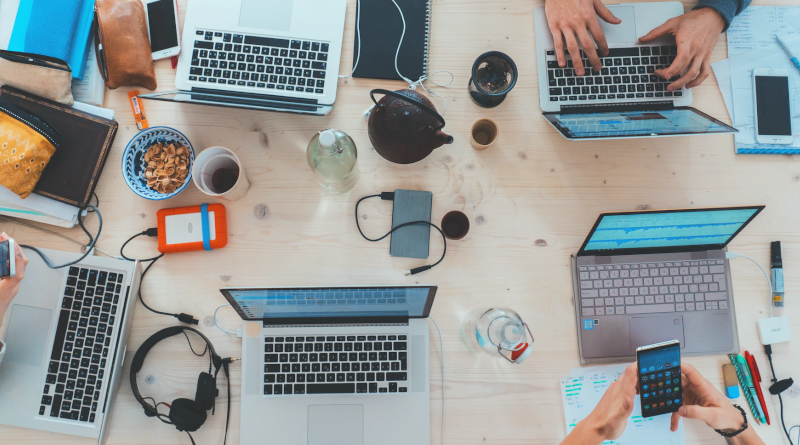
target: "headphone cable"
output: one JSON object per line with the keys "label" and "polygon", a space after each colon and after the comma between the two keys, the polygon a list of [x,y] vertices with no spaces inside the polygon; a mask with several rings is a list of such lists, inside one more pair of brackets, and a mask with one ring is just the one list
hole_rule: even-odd
{"label": "headphone cable", "polygon": [[[76,260],[60,265],[53,265],[43,253],[35,247],[28,245],[20,244],[20,247],[28,249],[38,254],[47,266],[52,269],[58,269],[74,265],[86,258],[93,250],[102,230],[103,222],[102,216],[97,207],[89,202],[86,206],[79,210],[77,218],[80,228],[86,233],[90,240],[84,253]],[[97,232],[94,237],[91,234],[86,228],[83,223],[83,214],[86,210],[88,214],[88,208],[93,208],[92,212],[97,214],[99,223]]]}

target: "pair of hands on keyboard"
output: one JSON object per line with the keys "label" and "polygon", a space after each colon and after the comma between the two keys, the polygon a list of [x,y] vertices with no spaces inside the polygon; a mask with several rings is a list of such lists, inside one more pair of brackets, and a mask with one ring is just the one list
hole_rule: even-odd
{"label": "pair of hands on keyboard", "polygon": [[[703,82],[711,72],[710,57],[718,39],[726,24],[721,15],[711,8],[701,8],[669,20],[640,39],[640,43],[647,43],[665,35],[674,35],[679,51],[672,65],[656,72],[660,77],[674,80],[668,87],[668,91],[674,91],[683,87],[692,88]],[[547,0],[545,5],[548,22],[554,40],[559,66],[566,67],[565,46],[573,62],[576,75],[582,76],[585,72],[580,52],[582,46],[593,69],[599,71],[602,66],[601,57],[608,55],[608,46],[597,17],[611,24],[620,24],[621,20],[614,15],[600,0]]]}
{"label": "pair of hands on keyboard", "polygon": [[[580,422],[561,445],[585,445],[600,444],[605,441],[618,439],[623,433],[633,409],[638,386],[638,375],[635,363],[628,366],[621,376],[609,386],[602,398],[590,415]],[[743,423],[742,415],[720,392],[691,365],[682,362],[681,367],[684,405],[671,416],[671,430],[676,432],[681,417],[704,421],[709,427],[727,432],[737,431]],[[738,445],[761,445],[765,444],[751,427],[740,434],[730,439],[730,443]]]}
{"label": "pair of hands on keyboard", "polygon": [[[15,261],[15,268],[16,272],[14,278],[8,278],[0,279],[0,320],[1,322],[12,300],[17,294],[19,290],[21,280],[24,278],[25,270],[28,260],[19,245],[15,243],[15,251],[13,255],[12,261]],[[4,232],[0,236],[0,243],[11,238]]]}

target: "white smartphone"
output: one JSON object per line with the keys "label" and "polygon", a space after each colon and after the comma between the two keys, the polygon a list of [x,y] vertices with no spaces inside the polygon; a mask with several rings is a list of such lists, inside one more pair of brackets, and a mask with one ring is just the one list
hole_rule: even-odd
{"label": "white smartphone", "polygon": [[0,242],[0,278],[7,278],[14,277],[16,272],[15,269],[15,243],[13,239],[10,239],[5,241]]}
{"label": "white smartphone", "polygon": [[776,144],[785,145],[792,144],[793,140],[791,124],[791,119],[788,70],[784,69],[758,68],[753,70],[753,83],[755,110],[755,124],[756,142],[760,144]]}
{"label": "white smartphone", "polygon": [[176,0],[145,0],[145,4],[147,11],[147,22],[153,60],[158,60],[174,56],[180,53],[178,18]]}

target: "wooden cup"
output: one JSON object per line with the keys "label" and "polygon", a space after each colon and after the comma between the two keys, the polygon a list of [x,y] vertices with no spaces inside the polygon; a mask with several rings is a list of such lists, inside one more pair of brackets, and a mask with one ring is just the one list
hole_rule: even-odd
{"label": "wooden cup", "polygon": [[499,136],[499,130],[497,125],[492,119],[484,118],[476,121],[471,127],[470,142],[473,148],[479,150],[483,150],[495,143]]}

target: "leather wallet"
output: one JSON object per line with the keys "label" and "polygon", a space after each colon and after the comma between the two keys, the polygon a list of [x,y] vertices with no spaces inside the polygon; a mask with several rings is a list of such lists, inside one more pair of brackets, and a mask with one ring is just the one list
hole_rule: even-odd
{"label": "leather wallet", "polygon": [[42,174],[33,192],[77,207],[85,207],[90,200],[95,189],[114,140],[118,127],[117,122],[87,113],[4,86],[0,90],[0,102],[13,105],[37,117],[48,124],[61,136],[60,144]]}
{"label": "leather wallet", "polygon": [[137,86],[153,90],[157,88],[144,8],[140,0],[95,0],[95,47],[99,69],[108,88],[113,89],[123,86]]}
{"label": "leather wallet", "polygon": [[0,50],[0,86],[7,85],[56,102],[71,106],[74,102],[71,90],[72,71],[66,62],[52,57],[28,53]]}

